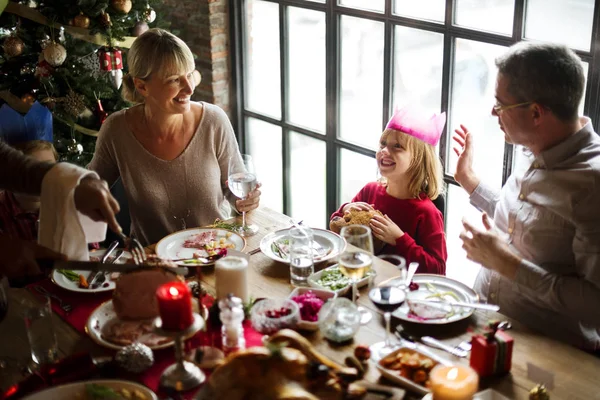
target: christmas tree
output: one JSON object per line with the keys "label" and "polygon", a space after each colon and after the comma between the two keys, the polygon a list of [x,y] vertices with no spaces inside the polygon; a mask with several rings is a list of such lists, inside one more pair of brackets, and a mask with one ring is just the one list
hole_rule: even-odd
{"label": "christmas tree", "polygon": [[123,76],[126,71],[126,51],[135,38],[151,27],[167,27],[160,19],[160,0],[27,0],[19,2],[0,0],[0,96],[5,102],[26,106],[37,101],[50,109],[53,116],[54,144],[62,160],[85,166],[91,159],[94,151],[96,136],[107,115],[129,106],[119,95]]}

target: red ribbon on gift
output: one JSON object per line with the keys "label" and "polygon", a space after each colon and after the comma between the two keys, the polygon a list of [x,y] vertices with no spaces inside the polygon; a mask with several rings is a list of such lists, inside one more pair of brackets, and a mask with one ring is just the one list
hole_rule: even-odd
{"label": "red ribbon on gift", "polygon": [[104,48],[99,50],[99,54],[100,66],[101,70],[106,71],[118,70],[123,68],[122,55],[121,51],[114,48]]}

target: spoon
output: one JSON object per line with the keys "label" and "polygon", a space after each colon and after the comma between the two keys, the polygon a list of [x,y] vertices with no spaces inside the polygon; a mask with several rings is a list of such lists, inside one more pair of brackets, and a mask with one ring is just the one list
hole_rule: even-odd
{"label": "spoon", "polygon": [[225,256],[227,254],[220,254],[222,253],[206,257],[200,257],[186,258],[170,260],[170,261],[175,262],[182,262],[186,264],[187,265],[193,266],[195,264],[208,264],[212,263],[221,258]]}

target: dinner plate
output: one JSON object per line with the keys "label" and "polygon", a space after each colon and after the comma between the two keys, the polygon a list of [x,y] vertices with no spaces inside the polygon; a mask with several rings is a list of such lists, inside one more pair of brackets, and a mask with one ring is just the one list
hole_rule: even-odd
{"label": "dinner plate", "polygon": [[86,385],[94,384],[104,386],[116,390],[124,389],[130,392],[136,391],[144,395],[145,399],[150,400],[159,400],[154,392],[145,386],[134,382],[119,380],[88,380],[56,386],[31,394],[22,400],[54,400],[77,399],[83,399],[87,398],[84,394]]}
{"label": "dinner plate", "polygon": [[[215,232],[217,241],[224,239],[225,244],[234,245],[233,249],[239,251],[243,251],[246,245],[245,239],[237,233],[227,230],[219,228],[192,228],[173,233],[163,238],[157,243],[155,251],[160,258],[171,260],[193,258],[195,253],[199,253],[203,256],[209,255],[204,250],[197,248],[188,248],[184,247],[184,242],[192,238],[194,235],[211,232]],[[178,262],[179,265],[186,266],[184,262]],[[211,262],[203,265],[213,265],[215,262]]]}
{"label": "dinner plate", "polygon": [[[118,350],[126,346],[117,344],[106,339],[103,335],[104,330],[108,328],[113,324],[121,322],[115,312],[112,300],[108,300],[97,307],[91,314],[87,321],[85,328],[86,332],[94,342],[108,348]],[[160,336],[152,332],[150,332],[140,336],[136,341],[143,343],[153,350],[166,348],[173,345],[173,339]],[[148,327],[152,326],[153,319],[139,322],[140,324],[145,323]],[[198,303],[194,298],[193,306],[194,312],[198,312]],[[189,338],[198,332],[191,332],[188,336]]]}
{"label": "dinner plate", "polygon": [[[402,320],[414,323],[435,325],[451,323],[467,318],[473,314],[475,309],[453,306],[451,312],[441,317],[431,318],[426,319],[418,316],[411,312],[408,303],[411,298],[416,299],[438,299],[441,294],[446,301],[454,301],[470,303],[478,303],[479,297],[474,290],[460,282],[441,275],[427,274],[416,274],[411,281],[419,285],[418,290],[408,291],[407,300],[400,308],[393,312],[393,316]],[[393,279],[388,283],[393,285]]]}
{"label": "dinner plate", "polygon": [[[317,228],[311,228],[313,233],[313,239],[320,246],[312,246],[315,253],[314,262],[317,263],[333,259],[343,252],[346,246],[346,241],[340,235],[328,230]],[[289,255],[283,258],[275,252],[273,242],[285,245],[288,237],[289,228],[273,232],[263,237],[260,243],[260,247],[263,254],[276,261],[283,263],[289,263]]]}
{"label": "dinner plate", "polygon": [[[89,293],[94,293],[110,291],[115,288],[115,282],[107,277],[106,281],[109,285],[105,286],[101,285],[96,289],[86,288],[81,288],[78,283],[70,280],[56,269],[52,271],[51,277],[52,281],[57,285],[67,290],[76,292]],[[90,258],[92,261],[92,257],[97,257],[98,261],[106,253],[106,249],[90,251]],[[127,260],[132,258],[131,254],[126,251],[117,262],[117,264],[124,264]],[[76,273],[82,275],[87,278],[94,272],[78,270],[72,270]],[[111,256],[112,258],[119,249],[115,249]]]}

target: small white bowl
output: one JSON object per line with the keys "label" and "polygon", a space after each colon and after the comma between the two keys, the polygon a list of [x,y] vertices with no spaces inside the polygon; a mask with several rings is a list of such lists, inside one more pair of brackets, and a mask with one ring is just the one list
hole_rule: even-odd
{"label": "small white bowl", "polygon": [[[330,270],[334,268],[338,268],[337,263],[331,266],[320,271],[314,273],[309,276],[307,280],[309,285],[314,288],[330,291],[332,290],[319,284],[318,281],[320,279],[324,272]],[[376,276],[375,271],[371,270],[370,275],[369,275],[358,281],[357,286],[359,288],[364,286],[368,284],[370,278]],[[351,288],[351,283],[342,288],[334,291],[338,296],[342,296],[348,292]]]}
{"label": "small white bowl", "polygon": [[[290,294],[288,297],[291,301],[293,297],[301,295],[307,292],[312,292],[319,298],[325,302],[329,300],[335,299],[338,295],[334,292],[329,290],[306,287],[296,287]],[[313,322],[300,319],[296,325],[297,328],[308,331],[315,331],[319,329],[318,320]]]}

